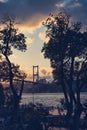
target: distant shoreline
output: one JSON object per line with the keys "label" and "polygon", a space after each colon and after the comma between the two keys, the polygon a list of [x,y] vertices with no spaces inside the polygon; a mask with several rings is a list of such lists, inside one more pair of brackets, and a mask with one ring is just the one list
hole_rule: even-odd
{"label": "distant shoreline", "polygon": [[[39,94],[37,93],[42,94],[57,94],[58,93],[63,94],[63,91],[59,91],[61,92],[23,92],[23,94],[29,94],[27,93],[32,94]],[[81,91],[81,93],[87,93],[87,91]]]}

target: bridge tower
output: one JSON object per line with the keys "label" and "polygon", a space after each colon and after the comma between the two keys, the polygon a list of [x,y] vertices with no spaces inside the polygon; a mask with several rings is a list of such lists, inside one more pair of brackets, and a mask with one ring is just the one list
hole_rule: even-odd
{"label": "bridge tower", "polygon": [[33,83],[39,80],[39,66],[33,66]]}

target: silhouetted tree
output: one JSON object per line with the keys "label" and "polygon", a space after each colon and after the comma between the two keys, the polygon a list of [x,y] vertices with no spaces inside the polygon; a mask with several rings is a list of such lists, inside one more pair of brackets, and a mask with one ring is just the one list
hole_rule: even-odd
{"label": "silhouetted tree", "polygon": [[[9,81],[9,68],[8,63],[4,60],[5,61],[1,61],[0,64],[0,80],[3,81]],[[27,75],[21,70],[20,71],[20,66],[18,65],[13,64],[15,63],[11,63],[12,65],[12,67],[13,79],[17,80],[21,80],[25,79]]]}
{"label": "silhouetted tree", "polygon": [[[20,82],[25,79],[27,75],[21,70],[20,71],[20,66],[18,65],[14,65],[14,63],[11,63],[12,65],[13,80],[13,82],[15,89],[16,92],[19,97],[19,101],[20,101],[22,94],[23,90],[23,86],[21,86]],[[9,81],[9,67],[7,62],[5,61],[1,61],[0,64],[0,81],[2,82],[6,82],[4,83],[9,85],[8,83]],[[12,90],[5,92],[8,94],[5,94],[5,96],[6,100],[7,100],[8,98],[9,102],[11,102],[11,99],[13,99],[12,91],[11,93],[10,91]],[[12,104],[14,103],[13,101]],[[8,101],[6,101],[7,103]],[[6,96],[7,95],[9,96]]]}
{"label": "silhouetted tree", "polygon": [[[15,27],[15,23],[14,19],[10,18],[6,18],[8,19],[4,19],[2,23],[2,29],[0,31],[0,42],[1,40],[0,45],[0,52],[2,56],[4,56],[5,59],[8,65],[7,68],[8,66],[8,72],[10,87],[13,94],[14,100],[14,108],[18,105],[19,101],[19,95],[17,95],[17,93],[13,84],[14,73],[13,72],[13,66],[14,66],[11,62],[9,56],[13,54],[13,48],[14,48],[21,51],[26,51],[25,37],[24,34],[20,33],[18,33],[18,31]],[[24,81],[23,83],[22,81],[22,85],[21,88],[23,88]],[[14,70],[18,68],[16,67],[18,66],[14,67],[15,68]]]}
{"label": "silhouetted tree", "polygon": [[79,121],[82,110],[82,106],[80,96],[81,89],[87,82],[87,46],[87,32],[81,31],[82,30],[82,26],[80,22],[76,22],[78,23],[71,22],[70,16],[69,16],[65,13],[61,12],[56,15],[50,15],[47,20],[43,23],[46,28],[47,28],[46,32],[46,36],[49,37],[49,41],[46,43],[44,43],[44,45],[42,49],[43,54],[44,52],[44,57],[50,59],[51,66],[53,69],[53,73],[54,79],[57,83],[61,85],[63,89],[65,99],[67,110],[67,117],[71,117],[74,109],[74,124],[72,128],[74,130],[78,130],[79,128]]}

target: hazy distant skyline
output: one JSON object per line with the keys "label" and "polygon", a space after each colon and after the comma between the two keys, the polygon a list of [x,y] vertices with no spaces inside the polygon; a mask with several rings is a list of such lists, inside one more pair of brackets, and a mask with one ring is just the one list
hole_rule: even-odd
{"label": "hazy distant skyline", "polygon": [[21,52],[14,50],[14,52],[13,56],[11,56],[12,61],[21,66],[21,68],[31,75],[32,71],[32,66],[35,65],[39,65],[41,73],[40,74],[44,76],[45,75],[50,78],[51,74],[51,71],[50,64],[49,60],[45,59],[41,53],[41,49],[45,40],[45,29],[42,25],[42,21],[44,21],[50,13],[57,13],[59,10],[64,8],[72,17],[72,19],[77,20],[75,21],[80,21],[84,24],[84,28],[86,26],[87,22],[87,13],[86,15],[87,9],[87,0],[43,0],[45,1],[37,0],[0,0],[0,18],[2,18],[6,16],[14,16],[20,24],[19,23],[18,27],[20,30],[20,32],[24,33],[27,38],[26,41],[27,41],[26,43],[28,47],[27,46],[27,51],[23,53],[24,52]]}

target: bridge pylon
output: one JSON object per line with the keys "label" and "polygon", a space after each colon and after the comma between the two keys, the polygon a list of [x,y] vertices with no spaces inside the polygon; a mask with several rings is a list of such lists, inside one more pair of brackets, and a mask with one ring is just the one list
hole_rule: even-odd
{"label": "bridge pylon", "polygon": [[33,66],[33,83],[39,80],[39,66]]}

